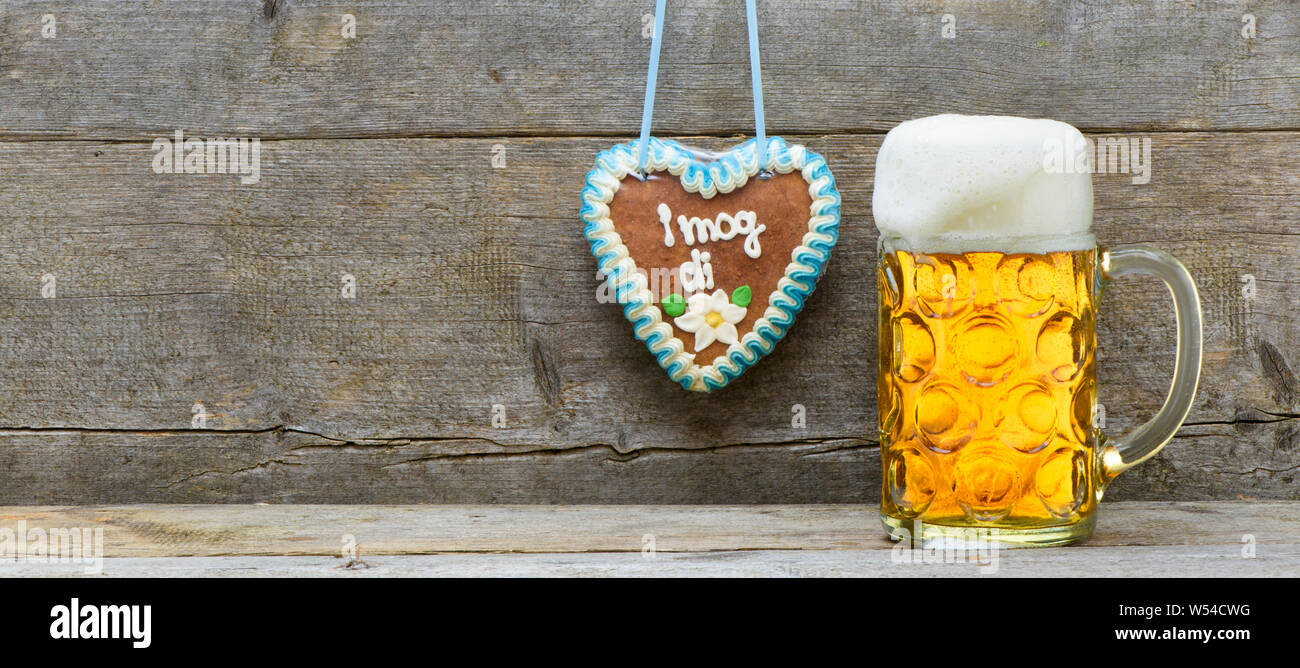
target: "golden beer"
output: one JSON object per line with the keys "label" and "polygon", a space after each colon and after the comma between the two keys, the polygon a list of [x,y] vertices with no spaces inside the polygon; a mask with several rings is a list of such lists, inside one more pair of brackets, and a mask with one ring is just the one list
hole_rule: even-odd
{"label": "golden beer", "polygon": [[[1087,145],[1077,128],[1049,119],[945,114],[903,122],[887,134],[877,154],[871,213],[881,234],[878,265],[879,323],[878,421],[884,476],[880,518],[892,537],[925,543],[931,539],[1057,546],[1090,536],[1104,487],[1120,473],[1152,457],[1172,439],[1192,407],[1198,383],[1202,349],[1202,321],[1196,284],[1185,267],[1169,254],[1140,244],[1099,248],[1092,234],[1093,198],[1086,152],[1078,169],[1063,169],[1064,149]],[[1177,331],[1173,379],[1164,403],[1155,415],[1123,435],[1102,437],[1093,426],[1096,391],[1096,296],[1115,278],[1133,275],[1155,276],[1171,290]]]}
{"label": "golden beer", "polygon": [[879,253],[879,429],[883,466],[882,515],[890,528],[915,527],[915,521],[938,527],[992,527],[1037,535],[1032,542],[1053,542],[1090,531],[1100,486],[1093,419],[1095,400],[1095,309],[1097,254],[1095,249],[1037,253],[985,252],[921,253],[885,238]]}

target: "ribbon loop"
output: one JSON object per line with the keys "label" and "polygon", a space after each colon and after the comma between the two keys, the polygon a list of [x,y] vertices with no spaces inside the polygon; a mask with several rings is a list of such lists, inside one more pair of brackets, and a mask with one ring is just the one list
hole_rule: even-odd
{"label": "ribbon loop", "polygon": [[[767,169],[767,142],[765,123],[755,0],[746,0],[746,9],[752,93],[756,131],[755,151],[759,175],[764,177],[770,174]],[[644,175],[648,162],[649,141],[662,39],[666,0],[656,0],[651,50],[647,76],[638,150],[638,173]]]}

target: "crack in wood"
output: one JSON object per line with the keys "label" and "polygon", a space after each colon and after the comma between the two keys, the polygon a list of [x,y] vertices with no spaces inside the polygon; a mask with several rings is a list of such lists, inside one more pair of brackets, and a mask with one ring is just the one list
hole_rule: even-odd
{"label": "crack in wood", "polygon": [[279,458],[272,458],[263,460],[251,465],[238,468],[230,471],[208,470],[196,472],[156,488],[168,490],[192,480],[209,475],[216,475],[233,476],[273,465],[300,466],[302,462],[289,462]]}
{"label": "crack in wood", "polygon": [[273,20],[283,6],[285,0],[264,0],[263,9],[263,17],[267,20]]}

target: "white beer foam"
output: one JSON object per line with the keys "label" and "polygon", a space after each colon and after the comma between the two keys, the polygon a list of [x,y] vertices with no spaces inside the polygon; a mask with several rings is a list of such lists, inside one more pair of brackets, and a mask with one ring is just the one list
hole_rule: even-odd
{"label": "white beer foam", "polygon": [[1081,132],[1066,123],[1046,119],[946,114],[903,122],[888,133],[877,156],[872,212],[881,234],[899,236],[917,251],[958,252],[985,250],[1032,252],[1087,249],[1096,244],[1089,230],[1092,217],[1091,167]]}

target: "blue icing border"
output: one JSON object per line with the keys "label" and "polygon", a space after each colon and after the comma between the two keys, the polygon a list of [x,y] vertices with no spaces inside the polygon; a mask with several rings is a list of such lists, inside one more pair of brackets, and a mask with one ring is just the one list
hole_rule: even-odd
{"label": "blue icing border", "polygon": [[[660,310],[608,217],[608,206],[624,178],[637,171],[637,140],[617,145],[599,153],[582,189],[580,215],[591,251],[633,327],[635,337],[644,343],[671,379],[689,390],[708,392],[724,387],[769,353],[786,334],[821,276],[838,237],[841,201],[833,176],[823,158],[800,145],[789,145],[781,137],[769,137],[766,169],[784,173],[798,170],[809,185],[811,202],[808,231],[795,249],[776,290],[769,297],[769,308],[756,320],[752,330],[708,365],[696,364],[671,326],[660,317]],[[678,142],[651,137],[648,151],[650,171],[666,171],[678,177],[686,190],[708,198],[740,188],[759,172],[753,138],[707,161],[698,159],[695,153]]]}

